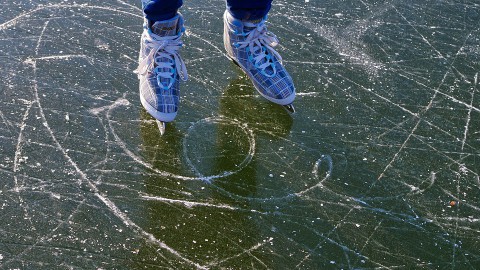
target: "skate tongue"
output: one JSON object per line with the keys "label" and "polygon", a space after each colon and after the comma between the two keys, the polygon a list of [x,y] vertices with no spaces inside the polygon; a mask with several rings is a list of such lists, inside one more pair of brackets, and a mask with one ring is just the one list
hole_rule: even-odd
{"label": "skate tongue", "polygon": [[181,29],[181,23],[179,23],[180,17],[177,13],[177,15],[171,19],[164,21],[158,21],[153,24],[151,28],[152,32],[157,35],[161,37],[168,36],[173,36],[178,35]]}

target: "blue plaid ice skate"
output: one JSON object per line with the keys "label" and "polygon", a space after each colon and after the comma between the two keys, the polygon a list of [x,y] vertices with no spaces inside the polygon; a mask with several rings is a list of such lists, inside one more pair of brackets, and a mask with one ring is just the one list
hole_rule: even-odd
{"label": "blue plaid ice skate", "polygon": [[224,12],[224,45],[228,56],[239,65],[250,78],[258,92],[269,101],[282,105],[289,105],[295,100],[295,88],[292,79],[283,66],[281,62],[282,58],[273,48],[278,44],[278,40],[275,35],[267,30],[265,25],[266,17],[258,22],[249,22],[238,20],[232,17],[228,11]]}
{"label": "blue plaid ice skate", "polygon": [[180,79],[186,81],[188,77],[185,65],[178,52],[182,46],[181,37],[184,31],[183,24],[183,17],[178,13],[175,17],[169,20],[155,22],[150,28],[146,20],[144,24],[144,29],[141,40],[141,47],[139,59],[139,65],[136,71],[140,81],[140,100],[145,109],[156,119],[163,122],[169,122],[173,121],[177,114],[179,105],[179,83]]}

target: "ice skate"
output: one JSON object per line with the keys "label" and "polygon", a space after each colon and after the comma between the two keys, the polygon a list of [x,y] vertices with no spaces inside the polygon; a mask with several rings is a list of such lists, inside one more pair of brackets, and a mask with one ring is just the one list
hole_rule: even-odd
{"label": "ice skate", "polygon": [[139,65],[136,71],[140,81],[140,99],[142,104],[146,111],[156,119],[161,134],[163,135],[165,131],[165,123],[173,121],[177,114],[179,106],[179,84],[180,80],[186,81],[188,77],[185,65],[178,52],[182,46],[181,37],[184,31],[183,24],[183,17],[178,13],[174,18],[163,21],[158,21],[150,26],[148,21],[145,20],[144,29],[141,40],[141,47],[139,59]]}
{"label": "ice skate", "polygon": [[275,35],[267,31],[265,23],[266,17],[257,21],[243,21],[235,19],[227,10],[224,14],[224,45],[228,56],[248,75],[257,91],[265,98],[270,101],[283,106],[290,112],[294,114],[295,110],[292,104],[295,98],[295,88],[292,79],[281,63],[282,58],[273,48],[278,44],[278,40]]}

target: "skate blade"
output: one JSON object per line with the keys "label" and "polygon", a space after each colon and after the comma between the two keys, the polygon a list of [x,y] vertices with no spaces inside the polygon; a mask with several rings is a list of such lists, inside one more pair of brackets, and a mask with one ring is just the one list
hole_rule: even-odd
{"label": "skate blade", "polygon": [[289,104],[287,105],[283,105],[283,106],[288,112],[292,113],[292,114],[296,112],[295,108],[294,108],[293,104]]}
{"label": "skate blade", "polygon": [[156,120],[157,125],[159,129],[161,135],[165,135],[164,134],[166,130],[166,126],[165,122],[161,122],[163,121]]}

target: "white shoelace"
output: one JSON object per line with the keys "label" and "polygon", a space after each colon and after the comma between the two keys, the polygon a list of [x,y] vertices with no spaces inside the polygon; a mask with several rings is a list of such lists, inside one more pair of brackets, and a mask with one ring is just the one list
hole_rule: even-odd
{"label": "white shoelace", "polygon": [[[257,25],[250,23],[245,23],[245,26],[250,27],[255,27],[254,29],[248,32],[243,34],[247,38],[243,41],[237,42],[233,45],[239,48],[248,48],[252,55],[254,62],[255,67],[259,68],[264,75],[271,77],[276,74],[276,69],[271,55],[274,55],[278,61],[283,61],[279,54],[273,47],[277,46],[279,42],[277,36],[266,30],[266,26],[263,21]],[[273,70],[273,74],[270,75],[265,73],[265,69],[269,66],[271,66]],[[264,64],[259,65],[264,58],[265,60]]]}
{"label": "white shoelace", "polygon": [[[188,76],[185,64],[179,53],[182,43],[180,39],[180,35],[174,36],[169,36],[161,37],[149,31],[143,34],[143,38],[145,41],[145,46],[150,48],[149,54],[145,56],[145,58],[140,61],[139,65],[135,72],[140,75],[144,75],[148,72],[155,71],[158,77],[169,79],[170,81],[168,86],[161,85],[164,89],[168,89],[173,85],[176,71],[184,82],[188,79]],[[174,61],[164,62],[160,61],[163,57]],[[171,72],[161,70],[166,68],[170,70]],[[174,63],[176,68],[172,68]],[[177,69],[181,69],[179,73]],[[159,83],[160,85],[160,79],[158,79]],[[154,67],[156,63],[156,67]]]}

